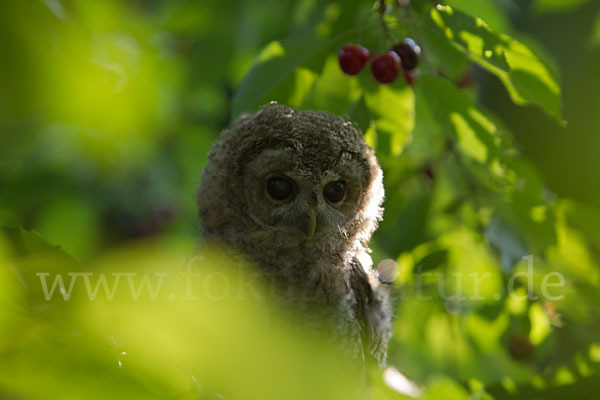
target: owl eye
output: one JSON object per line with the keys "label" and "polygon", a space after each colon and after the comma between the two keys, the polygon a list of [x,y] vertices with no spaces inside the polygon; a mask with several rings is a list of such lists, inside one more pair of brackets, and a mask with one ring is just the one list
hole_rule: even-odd
{"label": "owl eye", "polygon": [[344,197],[345,193],[345,181],[334,181],[327,184],[323,190],[323,195],[327,201],[332,204],[336,204],[342,201]]}
{"label": "owl eye", "polygon": [[267,179],[266,184],[266,189],[269,196],[273,199],[277,201],[284,201],[290,198],[293,193],[294,189],[294,183],[290,179],[278,176],[274,176]]}

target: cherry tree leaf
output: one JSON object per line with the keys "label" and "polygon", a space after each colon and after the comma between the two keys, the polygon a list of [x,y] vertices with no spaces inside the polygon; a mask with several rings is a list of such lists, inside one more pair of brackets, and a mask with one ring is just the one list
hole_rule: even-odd
{"label": "cherry tree leaf", "polygon": [[[232,104],[232,119],[236,118],[242,112],[253,111],[260,106],[272,100],[289,103],[290,98],[300,104],[305,98],[299,99],[295,90],[301,88],[306,97],[311,92],[307,88],[315,79],[308,71],[315,70],[320,71],[327,56],[341,40],[325,40],[312,36],[300,36],[272,42],[264,48],[253,65],[240,83],[235,93]],[[303,66],[304,70],[298,71]]]}
{"label": "cherry tree leaf", "polygon": [[492,30],[484,21],[449,6],[439,6],[431,10],[429,23],[443,35],[457,48],[463,52],[473,61],[499,78],[505,86],[514,102],[520,105],[535,104],[561,123],[564,123],[561,108],[561,89],[550,67],[543,62],[530,48],[506,35]]}
{"label": "cherry tree leaf", "polygon": [[496,134],[496,127],[473,103],[470,98],[463,93],[450,82],[442,78],[424,74],[420,79],[417,94],[423,98],[437,123],[447,132],[451,139],[456,142],[459,150],[469,159],[479,164],[486,164],[490,165],[498,158],[499,140]]}

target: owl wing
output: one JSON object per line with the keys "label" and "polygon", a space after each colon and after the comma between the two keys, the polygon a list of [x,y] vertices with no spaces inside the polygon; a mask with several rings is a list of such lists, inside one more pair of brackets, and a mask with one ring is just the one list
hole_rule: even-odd
{"label": "owl wing", "polygon": [[391,335],[391,309],[388,291],[386,287],[382,285],[376,277],[374,273],[367,273],[356,258],[351,263],[351,275],[350,284],[355,296],[355,314],[359,323],[364,355],[367,362],[375,362],[380,368],[385,366],[388,342]]}

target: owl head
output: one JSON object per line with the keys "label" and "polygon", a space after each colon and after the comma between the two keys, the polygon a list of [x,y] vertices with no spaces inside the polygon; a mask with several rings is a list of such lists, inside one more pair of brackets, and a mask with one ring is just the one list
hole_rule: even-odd
{"label": "owl head", "polygon": [[254,113],[241,115],[231,129],[223,131],[210,153],[208,162],[202,173],[198,201],[205,239],[218,239],[257,259],[276,259],[273,253],[300,252],[304,254],[337,254],[366,247],[381,215],[383,196],[382,173],[371,148],[365,144],[361,134],[352,123],[326,112],[319,111],[297,110],[273,102]]}

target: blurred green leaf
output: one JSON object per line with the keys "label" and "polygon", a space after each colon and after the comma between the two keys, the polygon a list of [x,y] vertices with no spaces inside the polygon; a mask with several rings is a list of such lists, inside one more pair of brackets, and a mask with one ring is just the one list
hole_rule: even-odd
{"label": "blurred green leaf", "polygon": [[[66,300],[57,289],[52,298],[44,300],[40,282],[30,281],[30,273],[49,272],[49,281],[59,274],[65,276],[80,271],[65,254],[36,235],[16,228],[4,228],[0,237],[0,321],[11,323],[0,327],[0,396],[13,394],[43,399],[68,398],[104,398],[107,394],[116,399],[171,398],[221,392],[231,399],[259,398],[264,399],[347,398],[358,389],[352,376],[359,370],[336,363],[337,351],[300,333],[293,320],[281,312],[257,280],[246,273],[251,270],[224,254],[222,249],[205,247],[193,254],[193,242],[161,241],[142,242],[105,254],[86,272],[78,272],[72,298]],[[143,293],[138,297],[132,297],[131,282],[143,289],[142,277],[149,276],[154,285],[159,275],[164,277],[164,285],[155,285],[156,297]],[[91,298],[94,286],[99,287],[102,277],[115,287],[114,294],[110,296],[101,289]],[[29,301],[37,299],[39,310],[29,310],[18,300],[27,289]],[[42,326],[36,313],[52,307],[58,310]],[[14,263],[24,286],[6,266],[7,259]],[[77,378],[75,384],[63,387],[68,376]],[[193,273],[193,282],[181,277],[187,273]],[[310,376],[311,385],[301,385]],[[57,264],[54,254],[64,261]]]}
{"label": "blurred green leaf", "polygon": [[566,398],[579,398],[584,399],[589,398],[590,393],[596,393],[600,388],[600,374],[596,374],[578,379],[575,383],[560,386],[545,388],[537,388],[530,386],[523,385],[510,392],[501,387],[490,388],[490,392],[496,400],[526,400],[533,399],[558,400]]}
{"label": "blurred green leaf", "polygon": [[585,237],[587,238],[597,251],[600,251],[600,212],[596,209],[588,204],[578,202],[571,199],[561,199],[558,206],[559,208],[570,225],[585,233]]}
{"label": "blurred green leaf", "polygon": [[589,39],[590,43],[595,47],[599,47],[600,45],[600,12],[596,17],[593,26],[592,32]]}
{"label": "blurred green leaf", "polygon": [[38,229],[41,235],[51,242],[56,244],[60,244],[68,253],[80,260],[90,257],[97,248],[99,242],[100,222],[93,203],[84,198],[68,197],[58,200],[48,207],[40,218]]}
{"label": "blurred green leaf", "polygon": [[[47,319],[56,318],[65,310],[55,307],[57,303],[46,298],[40,281],[47,279],[39,274],[47,275],[48,288],[51,290],[53,278],[57,274],[67,274],[71,272],[81,272],[81,266],[75,259],[58,246],[52,245],[38,234],[19,227],[0,227],[0,237],[6,245],[6,256],[10,263],[14,274],[18,277],[21,287],[19,291],[25,300],[22,306],[39,317]],[[55,291],[59,292],[61,288],[56,287]]]}
{"label": "blurred green leaf", "polygon": [[492,246],[496,248],[500,254],[500,260],[504,269],[509,272],[515,263],[525,256],[529,254],[529,249],[525,241],[520,232],[496,214],[492,218],[486,229],[486,236]]}
{"label": "blurred green leaf", "polygon": [[470,398],[469,393],[465,389],[454,382],[446,378],[438,377],[429,386],[424,394],[423,399],[428,400],[436,400],[440,399],[451,400],[469,400]]}
{"label": "blurred green leaf", "polygon": [[590,1],[588,0],[534,0],[532,6],[531,6],[535,12],[542,13],[560,13],[569,12],[574,10],[584,5]]}

